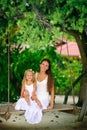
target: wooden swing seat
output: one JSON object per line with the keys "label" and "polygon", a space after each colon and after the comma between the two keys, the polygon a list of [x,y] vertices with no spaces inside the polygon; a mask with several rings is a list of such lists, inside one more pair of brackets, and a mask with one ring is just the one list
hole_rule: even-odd
{"label": "wooden swing seat", "polygon": [[[65,111],[63,112],[73,111],[74,110],[74,106],[69,104],[55,104],[53,109],[47,110],[43,110],[43,112],[52,111]],[[13,106],[14,105],[8,105],[10,106],[6,105],[0,105],[0,115],[2,115],[6,113],[8,106],[9,108],[9,112],[12,114],[24,114],[25,111],[19,110],[15,110]]]}

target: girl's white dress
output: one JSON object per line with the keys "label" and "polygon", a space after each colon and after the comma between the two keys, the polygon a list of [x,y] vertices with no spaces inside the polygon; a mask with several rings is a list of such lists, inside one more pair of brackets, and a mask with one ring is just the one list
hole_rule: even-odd
{"label": "girl's white dress", "polygon": [[[26,101],[25,98],[20,98],[17,102],[15,108],[15,110],[26,110],[30,107],[29,106]],[[25,89],[28,90],[30,97],[30,105],[32,103],[31,96],[32,96],[33,88],[33,84],[29,85],[26,85],[25,83]]]}
{"label": "girl's white dress", "polygon": [[47,108],[49,104],[49,93],[47,91],[47,76],[43,81],[39,82],[37,79],[37,74],[36,76],[37,90],[36,92],[37,96],[41,103],[43,107],[42,110],[34,101],[32,104],[26,111],[25,113],[25,117],[27,121],[28,122],[32,124],[35,124],[40,122],[42,118],[42,111],[43,109],[47,109]]}

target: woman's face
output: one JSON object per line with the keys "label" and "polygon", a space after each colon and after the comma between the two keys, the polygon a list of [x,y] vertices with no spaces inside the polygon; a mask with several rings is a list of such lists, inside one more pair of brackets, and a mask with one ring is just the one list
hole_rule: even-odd
{"label": "woman's face", "polygon": [[49,63],[47,61],[43,61],[40,65],[40,71],[45,72],[49,69]]}

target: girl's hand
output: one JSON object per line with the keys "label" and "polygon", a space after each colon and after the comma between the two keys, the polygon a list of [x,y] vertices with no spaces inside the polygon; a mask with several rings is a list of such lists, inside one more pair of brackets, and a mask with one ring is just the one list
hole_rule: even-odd
{"label": "girl's hand", "polygon": [[36,99],[36,95],[32,95],[31,99],[34,100]]}

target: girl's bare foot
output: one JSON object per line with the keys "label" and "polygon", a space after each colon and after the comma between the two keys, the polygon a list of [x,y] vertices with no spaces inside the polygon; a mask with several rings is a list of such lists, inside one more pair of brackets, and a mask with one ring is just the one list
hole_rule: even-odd
{"label": "girl's bare foot", "polygon": [[14,107],[16,106],[16,102],[11,105]]}

